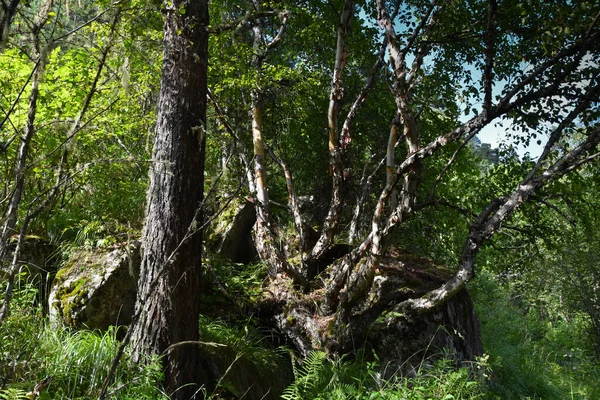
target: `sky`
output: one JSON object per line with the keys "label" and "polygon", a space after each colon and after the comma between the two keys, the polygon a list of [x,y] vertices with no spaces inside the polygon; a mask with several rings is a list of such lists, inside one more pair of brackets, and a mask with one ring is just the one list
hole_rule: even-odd
{"label": "sky", "polygon": [[[493,149],[498,148],[501,144],[512,145],[515,149],[518,155],[522,158],[528,153],[530,158],[535,159],[540,156],[547,141],[545,136],[537,136],[541,141],[539,145],[536,140],[531,140],[528,146],[521,144],[516,144],[511,141],[508,135],[509,132],[513,134],[518,133],[510,129],[511,122],[506,120],[499,119],[484,127],[477,136],[483,143],[489,143]],[[470,71],[474,81],[481,80],[481,71],[476,70],[471,64],[465,67]],[[496,81],[494,84],[493,95],[499,95],[507,82],[500,82]],[[366,23],[376,27],[376,23],[369,19],[362,8],[359,17]],[[473,117],[473,113],[466,116],[462,113],[463,116],[462,123]],[[407,58],[408,66],[412,64],[411,54]],[[473,104],[479,111],[481,111],[481,105]],[[389,55],[386,53],[385,58],[388,59]],[[474,102],[472,98],[470,102]]]}
{"label": "sky", "polygon": [[[481,141],[483,143],[489,143],[492,148],[496,148],[502,143],[510,144],[510,141],[506,134],[510,129],[510,122],[505,120],[498,120],[496,126],[492,123],[483,128],[477,136]],[[534,159],[538,158],[542,152],[546,141],[542,139],[541,145],[534,140],[533,139],[527,147],[521,144],[515,145],[513,144],[519,157],[523,158],[526,153],[529,153],[529,156]]]}

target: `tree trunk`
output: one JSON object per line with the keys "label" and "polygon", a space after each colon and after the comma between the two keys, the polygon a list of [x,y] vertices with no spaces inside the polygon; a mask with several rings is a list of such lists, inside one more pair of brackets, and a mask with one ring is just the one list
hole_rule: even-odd
{"label": "tree trunk", "polygon": [[[343,97],[343,89],[342,74],[347,62],[348,52],[346,44],[346,39],[349,34],[350,30],[354,4],[352,0],[345,0],[337,32],[337,39],[335,60],[328,112],[329,151],[330,159],[330,173],[332,177],[332,196],[328,213],[323,225],[321,234],[311,253],[311,264],[320,258],[333,242],[335,232],[340,220],[343,203],[342,193],[343,173],[342,159],[340,150],[337,119]],[[309,278],[313,276],[316,271],[309,271]]]}
{"label": "tree trunk", "polygon": [[138,288],[137,310],[141,311],[139,322],[134,326],[133,340],[137,360],[142,360],[143,356],[157,354],[164,356],[165,380],[167,390],[173,399],[200,398],[199,385],[203,383],[200,353],[197,344],[176,344],[199,340],[199,299],[201,264],[201,203],[203,199],[207,74],[208,4],[206,0],[194,2],[176,1],[164,2],[165,13],[162,76],[149,189],[147,199],[146,221],[143,236],[143,255]]}
{"label": "tree trunk", "polygon": [[[5,215],[4,222],[0,236],[0,267],[8,251],[8,247],[10,236],[18,232],[16,228],[21,201],[24,193],[28,157],[30,152],[31,142],[36,132],[35,122],[37,114],[39,88],[42,81],[47,61],[47,57],[50,50],[49,46],[42,43],[40,32],[47,20],[49,12],[52,6],[52,0],[47,0],[41,4],[32,27],[32,35],[31,39],[33,44],[32,53],[32,57],[36,62],[33,73],[31,90],[28,105],[28,110],[24,136],[21,138],[14,173],[14,184]],[[16,12],[17,2],[13,2],[15,10],[4,10],[5,13],[2,18],[12,18],[12,13]]]}

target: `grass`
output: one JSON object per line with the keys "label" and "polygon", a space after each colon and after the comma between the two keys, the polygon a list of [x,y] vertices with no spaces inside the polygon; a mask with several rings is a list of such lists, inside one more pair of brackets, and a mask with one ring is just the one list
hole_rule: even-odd
{"label": "grass", "polygon": [[536,309],[531,307],[527,308],[512,299],[510,289],[497,283],[490,274],[481,273],[470,291],[474,294],[477,311],[481,321],[482,339],[485,351],[489,353],[493,374],[490,381],[490,388],[493,393],[504,399],[600,399],[600,365],[594,360],[592,344],[585,341],[585,322],[578,315],[569,321],[559,318],[552,321],[539,315]]}
{"label": "grass", "polygon": [[[410,376],[403,376],[379,364],[377,356],[360,352],[354,356],[331,358],[320,352],[314,352],[306,359],[291,364],[289,352],[274,347],[267,338],[270,333],[261,330],[250,320],[226,320],[201,317],[201,340],[205,343],[213,365],[218,367],[217,385],[204,393],[209,399],[242,398],[250,387],[259,392],[282,391],[284,400],[399,399],[417,400],[434,399],[600,399],[600,367],[593,357],[593,347],[585,338],[587,323],[584,316],[576,315],[568,320],[562,317],[550,320],[533,307],[525,307],[511,296],[511,288],[499,285],[492,275],[481,273],[471,288],[481,321],[482,338],[487,356],[469,368],[456,369],[449,360],[425,360],[417,372]],[[35,303],[37,291],[26,283],[16,291],[10,316],[0,328],[0,400],[24,399],[36,384],[51,376],[51,384],[41,392],[40,399],[88,399],[97,398],[118,345],[116,328],[105,332],[77,331],[51,326]],[[167,399],[161,388],[161,367],[157,360],[145,365],[134,364],[125,356],[110,384],[110,399]]]}
{"label": "grass", "polygon": [[[35,385],[50,376],[52,380],[39,398],[66,399],[87,399],[96,398],[101,389],[119,344],[116,338],[117,329],[111,329],[106,332],[82,331],[73,331],[63,327],[52,326],[42,314],[41,310],[33,304],[35,293],[29,288],[15,292],[11,315],[0,328],[0,399],[20,398],[33,389]],[[131,362],[126,357],[120,364],[110,386],[111,398],[118,399],[167,399],[160,389],[161,369],[157,361],[144,365],[138,365]]]}

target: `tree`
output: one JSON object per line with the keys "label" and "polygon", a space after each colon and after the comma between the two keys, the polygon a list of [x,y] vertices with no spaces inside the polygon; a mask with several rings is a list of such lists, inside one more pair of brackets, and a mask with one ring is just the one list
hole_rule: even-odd
{"label": "tree", "polygon": [[[74,107],[79,110],[73,115],[72,122],[66,131],[66,138],[61,144],[50,151],[50,156],[40,157],[32,163],[32,155],[44,149],[38,143],[42,124],[40,121],[53,109],[47,105],[47,93],[42,89],[45,75],[52,75],[53,70],[48,66],[60,50],[58,43],[73,32],[55,38],[56,30],[49,27],[52,17],[57,15],[53,12],[53,1],[49,0],[40,3],[31,15],[23,15],[20,22],[28,26],[31,37],[30,45],[20,50],[18,68],[28,69],[22,62],[25,56],[33,61],[34,65],[25,84],[9,109],[5,110],[0,129],[10,126],[14,131],[11,138],[3,145],[2,152],[10,152],[12,142],[18,143],[18,150],[15,157],[6,169],[14,174],[13,184],[4,188],[8,202],[5,212],[0,241],[0,266],[8,253],[11,236],[16,235],[17,239],[8,270],[8,280],[0,313],[0,326],[9,312],[15,278],[19,265],[21,247],[31,227],[39,216],[53,208],[58,196],[75,173],[69,170],[69,160],[76,147],[77,136],[86,124],[85,116],[92,107],[92,100],[96,94],[101,77],[104,72],[113,37],[120,17],[120,8],[115,12],[106,38],[108,42],[100,51],[100,60],[92,75],[89,91],[82,91],[81,99],[76,99]],[[57,170],[54,179],[40,179],[36,182],[39,190],[26,190],[36,179],[36,175],[41,171],[40,164],[52,159],[51,155],[61,149],[57,165],[50,164]],[[22,109],[19,101],[22,93],[31,79],[31,90],[26,109]],[[22,136],[19,127],[23,110],[26,116]],[[45,133],[46,140],[53,135]],[[16,8],[19,2],[11,2]],[[60,96],[56,95],[57,101],[60,102]],[[6,18],[15,16],[6,14]],[[76,102],[81,100],[81,105]]]}
{"label": "tree", "polygon": [[[499,234],[518,230],[532,204],[554,204],[553,186],[598,156],[600,76],[598,10],[593,1],[570,4],[484,0],[331,1],[235,0],[211,2],[218,26],[208,27],[207,2],[164,1],[164,54],[144,240],[144,259],[139,283],[138,324],[131,329],[138,359],[157,354],[164,356],[167,385],[174,397],[193,398],[201,382],[197,321],[201,258],[205,129],[210,131],[207,170],[215,177],[229,160],[223,193],[247,185],[243,195],[253,198],[258,217],[254,237],[262,260],[268,267],[265,294],[253,305],[306,355],[313,348],[350,352],[376,322],[391,325],[405,318],[422,318],[459,294],[475,273],[481,251],[501,241]],[[142,190],[143,134],[153,122],[157,55],[150,53],[159,35],[154,31],[146,36],[146,20],[159,21],[160,14],[136,2],[118,2],[124,22],[106,30],[109,13],[95,2],[82,2],[77,18],[48,12],[40,39],[74,37],[78,40],[48,52],[44,76],[36,65],[42,53],[27,51],[27,41],[12,46],[6,31],[21,39],[38,26],[30,2],[4,1],[0,16],[3,44],[1,141],[3,227],[0,252],[4,254],[9,236],[26,228],[30,213],[51,194],[59,206],[35,227],[55,237],[71,235],[88,218],[96,222],[114,218],[124,222],[142,200],[113,190],[114,175]],[[423,296],[394,296],[393,282],[379,266],[399,246],[446,263],[454,273]],[[514,143],[545,139],[548,143],[537,161],[501,154],[479,169],[468,146],[482,128],[499,122],[512,125]],[[212,114],[206,119],[206,79],[211,83]],[[209,32],[212,73],[207,73],[206,49]],[[106,204],[128,210],[104,214]],[[69,184],[60,191],[54,190],[62,175]],[[82,120],[81,105],[89,106],[88,121]],[[20,96],[25,87],[32,87],[31,96]],[[140,30],[144,40],[133,39]]]}
{"label": "tree", "polygon": [[201,371],[201,358],[198,350],[199,330],[198,321],[202,236],[201,232],[203,189],[207,79],[208,1],[176,1],[165,3],[162,75],[147,205],[147,212],[143,238],[143,256],[138,287],[137,314],[141,316],[134,326],[133,343],[140,360],[143,355],[161,354],[164,358],[166,387],[172,398],[187,399],[200,397]]}
{"label": "tree", "polygon": [[[290,5],[289,24],[293,26],[295,16],[307,11],[331,28],[326,37],[340,46],[328,48],[329,58],[318,51],[307,57],[288,35],[308,35],[300,28],[288,29],[278,49],[283,59],[279,66],[303,72],[308,78],[315,69],[333,68],[334,74],[330,95],[329,120],[329,170],[334,176],[327,188],[311,186],[331,195],[329,211],[319,217],[320,237],[301,258],[292,257],[305,249],[281,246],[285,238],[263,240],[257,246],[269,249],[260,254],[269,267],[273,294],[287,305],[279,310],[278,327],[292,338],[299,349],[326,348],[332,351],[348,351],[380,316],[392,325],[399,315],[419,316],[437,309],[462,290],[474,274],[477,254],[520,208],[552,184],[595,157],[600,136],[597,107],[600,91],[598,64],[588,61],[598,57],[598,11],[587,2],[574,9],[542,3],[498,3],[494,0],[458,2],[432,1],[387,2],[382,0],[362,5],[361,9],[347,2],[334,2],[334,14],[304,3],[301,11]],[[451,264],[455,272],[444,284],[421,297],[394,301],[380,294],[375,283],[385,279],[378,266],[392,243],[405,245],[415,241],[410,236],[427,235],[410,229],[411,224],[441,207],[466,222]],[[467,145],[484,127],[504,119],[513,123],[515,142],[528,142],[545,136],[548,142],[537,162],[521,161],[515,179],[487,189],[484,180],[468,181],[482,187],[478,197],[469,199],[460,195],[470,172],[461,168],[470,149]],[[269,132],[266,127],[276,128],[278,119],[307,118],[298,111],[313,106],[317,91],[310,100],[294,98],[295,111],[287,107],[286,95],[293,95],[293,86],[280,93],[274,83],[284,79],[271,79],[272,106],[261,113],[273,116],[273,125],[263,121],[262,142],[283,148],[285,142],[296,144],[293,151],[309,159],[315,157],[299,138],[306,135],[321,143],[319,123],[312,122],[307,134],[290,123]],[[361,210],[372,210],[371,225],[346,256],[332,263],[321,256],[333,247],[346,221],[354,223],[352,216],[342,213],[351,191],[351,171],[363,170],[363,186],[356,191]],[[359,163],[370,159],[369,148],[383,161],[387,149],[387,176],[366,187],[370,173],[376,174],[378,168]],[[229,127],[244,126],[243,113],[234,105],[228,109]],[[567,151],[557,151],[576,129],[585,137]],[[249,97],[252,78],[240,70],[239,90]],[[381,128],[386,125],[391,138],[386,141],[360,123]],[[317,278],[291,260],[319,264]],[[275,172],[266,166],[261,170],[270,174],[270,199],[277,190]],[[381,39],[363,43],[351,38],[369,33]],[[387,92],[373,90],[375,77],[391,90]],[[302,287],[304,291],[283,291],[290,281]],[[370,101],[384,106],[367,114]],[[224,80],[219,91],[226,92],[234,83]],[[236,43],[249,45],[249,37],[239,36]],[[313,182],[323,182],[309,165]],[[266,3],[274,9],[285,6],[282,2]],[[277,257],[277,264],[270,255],[283,251],[287,253]],[[278,159],[294,158],[291,150]],[[368,25],[376,23],[381,31],[375,32]],[[345,117],[345,124],[337,124],[336,117]],[[369,60],[375,67],[371,72],[364,60]],[[382,47],[388,61],[380,61]],[[296,55],[285,60],[286,50]],[[238,130],[233,136],[245,140]],[[356,99],[343,105],[342,99]],[[319,81],[322,98],[324,85]],[[263,72],[277,69],[263,67]],[[515,12],[523,18],[517,22]],[[306,181],[294,187],[305,187]]]}

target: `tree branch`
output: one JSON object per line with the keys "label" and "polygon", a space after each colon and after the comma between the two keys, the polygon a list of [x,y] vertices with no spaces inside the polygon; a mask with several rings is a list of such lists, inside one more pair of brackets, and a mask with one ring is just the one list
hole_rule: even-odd
{"label": "tree branch", "polygon": [[286,29],[288,17],[289,14],[285,11],[280,13],[279,12],[279,17],[281,20],[281,25],[279,30],[275,38],[270,42],[266,45],[266,49],[268,50],[273,48],[277,46],[280,42]]}
{"label": "tree branch", "polygon": [[554,204],[544,199],[537,196],[531,196],[531,199],[546,206],[554,211],[564,219],[572,226],[574,227],[576,224],[576,220],[561,210]]}
{"label": "tree branch", "polygon": [[472,277],[474,273],[475,258],[482,244],[493,236],[505,220],[511,216],[520,205],[533,195],[542,187],[551,182],[555,181],[574,169],[580,166],[591,157],[585,156],[595,149],[600,141],[600,125],[592,131],[584,142],[558,160],[541,174],[529,178],[525,178],[511,194],[503,199],[496,199],[482,212],[470,229],[468,237],[463,248],[458,270],[454,277],[439,288],[418,299],[407,300],[394,307],[394,311],[412,314],[419,314],[439,306],[460,291]]}
{"label": "tree branch", "polygon": [[328,110],[329,149],[330,167],[330,173],[332,177],[332,196],[328,213],[323,224],[321,234],[310,255],[310,259],[319,259],[332,242],[339,222],[343,201],[342,194],[343,170],[341,155],[339,147],[337,119],[343,96],[343,89],[342,74],[346,64],[348,53],[346,46],[346,39],[350,32],[350,25],[353,12],[354,0],[344,0],[344,4],[337,32],[337,37],[335,61],[332,80]]}
{"label": "tree branch", "polygon": [[590,85],[587,90],[582,100],[569,113],[553,131],[550,136],[536,164],[527,177],[531,178],[537,172],[550,153],[552,149],[558,142],[562,136],[564,131],[595,99],[592,96],[600,94],[600,85],[596,85],[594,86]]}
{"label": "tree branch", "polygon": [[512,88],[498,103],[496,107],[504,112],[514,108],[534,98],[538,98],[546,93],[550,93],[558,87],[556,83],[548,87],[541,89],[519,99],[512,103],[509,102],[522,90],[550,68],[560,63],[566,58],[577,55],[576,59],[568,67],[563,73],[559,74],[558,78],[562,77],[576,69],[578,65],[577,61],[581,59],[587,50],[592,47],[597,40],[600,40],[600,33],[595,33],[581,40],[575,42],[570,46],[560,51],[553,57],[545,61],[527,75]]}
{"label": "tree branch", "polygon": [[347,115],[342,127],[341,136],[341,146],[343,152],[351,141],[351,124],[353,123],[359,108],[364,102],[368,94],[373,88],[375,85],[375,79],[377,74],[384,64],[384,57],[387,44],[387,39],[384,38],[380,52],[378,55],[377,60],[373,66],[371,75],[366,80],[365,84],[355,99]]}
{"label": "tree branch", "polygon": [[484,97],[483,108],[485,111],[489,111],[492,105],[493,72],[494,56],[494,44],[495,28],[494,21],[496,9],[496,0],[489,0],[488,3],[487,29],[485,35],[486,52],[485,50],[486,61],[483,74],[484,78]]}
{"label": "tree branch", "polygon": [[[436,19],[437,15],[444,11],[444,5],[437,7],[437,0],[433,0],[431,3],[426,15],[422,16],[421,22],[410,39],[416,39],[418,32],[423,30],[423,36],[429,35],[433,30],[437,21]],[[419,44],[407,81],[408,86],[407,91],[407,96],[411,93],[416,83],[416,77],[422,65],[424,57],[428,54],[431,48],[430,44],[423,40]],[[409,48],[408,44],[402,52],[405,56]]]}
{"label": "tree branch", "polygon": [[429,196],[430,199],[433,199],[438,185],[441,180],[456,160],[458,155],[475,136],[479,132],[473,131],[459,146],[455,151],[440,173],[439,173],[434,182]]}
{"label": "tree branch", "polygon": [[277,16],[282,13],[278,11],[247,11],[244,16],[234,21],[214,27],[208,27],[208,34],[219,34],[227,31],[234,30],[234,34],[238,33],[243,27],[251,21],[260,18],[270,16]]}

